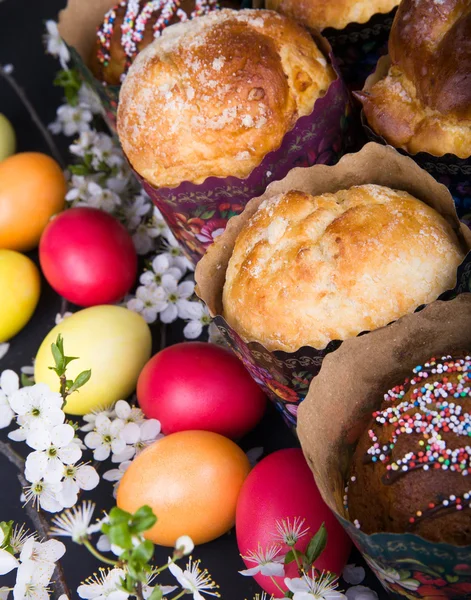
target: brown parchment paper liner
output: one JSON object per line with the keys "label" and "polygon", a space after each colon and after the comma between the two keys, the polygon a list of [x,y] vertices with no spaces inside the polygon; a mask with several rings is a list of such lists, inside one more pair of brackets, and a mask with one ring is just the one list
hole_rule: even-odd
{"label": "brown parchment paper liner", "polygon": [[[452,198],[446,188],[438,183],[412,160],[401,155],[391,147],[368,143],[359,153],[345,155],[336,166],[316,165],[312,167],[292,169],[283,180],[270,184],[263,195],[250,201],[241,215],[231,218],[225,231],[208,250],[197,266],[195,274],[198,295],[206,303],[215,322],[236,354],[242,361],[252,376],[274,402],[290,426],[296,427],[298,405],[306,396],[311,379],[318,374],[324,357],[338,348],[342,342],[334,340],[323,350],[307,347],[300,348],[296,353],[271,352],[256,342],[245,342],[223,319],[222,294],[227,266],[238,234],[264,199],[294,189],[317,195],[367,183],[383,185],[406,191],[430,205],[447,219],[461,239],[465,249],[471,249],[471,232],[458,220]],[[467,291],[471,267],[470,255],[458,271],[456,292]]]}
{"label": "brown parchment paper liner", "polygon": [[116,4],[118,0],[68,0],[66,8],[60,11],[58,21],[58,27],[60,35],[68,47],[74,65],[78,70],[84,81],[97,93],[104,109],[106,122],[112,131],[116,133],[116,113],[120,86],[109,86],[96,79],[87,65],[95,42],[97,27],[103,22],[104,14]]}
{"label": "brown parchment paper liner", "polygon": [[394,323],[365,335],[345,341],[337,351],[324,359],[319,375],[313,380],[306,398],[299,410],[298,435],[306,458],[324,500],[340,520],[386,589],[396,597],[419,598],[448,598],[471,597],[471,547],[457,547],[447,544],[431,543],[416,535],[381,533],[367,535],[350,523],[343,505],[343,497],[351,458],[357,441],[366,428],[372,413],[380,407],[385,392],[404,380],[416,365],[422,364],[432,356],[441,356],[458,349],[471,349],[471,294],[465,293],[448,302],[436,301],[419,312],[403,317]]}
{"label": "brown parchment paper liner", "polygon": [[[442,156],[435,156],[425,152],[411,154],[400,148],[396,149],[404,155],[409,156],[438,181],[447,186],[454,199],[459,218],[463,220],[471,227],[471,157],[463,159],[449,153]],[[377,82],[386,77],[391,65],[391,58],[387,55],[380,58],[374,71],[366,80],[362,91],[369,92]],[[370,127],[363,110],[361,110],[361,120],[365,133],[369,140],[386,145],[388,145],[387,141]]]}

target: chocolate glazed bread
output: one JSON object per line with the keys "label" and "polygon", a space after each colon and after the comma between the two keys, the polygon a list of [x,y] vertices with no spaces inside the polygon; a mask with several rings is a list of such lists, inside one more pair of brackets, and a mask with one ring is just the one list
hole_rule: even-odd
{"label": "chocolate glazed bread", "polygon": [[389,43],[391,67],[387,76],[376,83],[369,91],[355,92],[356,96],[362,103],[369,125],[395,147],[400,147],[412,154],[423,151],[439,157],[449,152],[463,159],[471,155],[471,2],[467,0],[402,0],[392,27]]}
{"label": "chocolate glazed bread", "polygon": [[96,78],[110,85],[119,85],[137,54],[146,47],[170,25],[203,15],[221,7],[238,8],[238,0],[224,0],[220,2],[213,0],[124,0],[105,13],[103,24],[97,29],[97,39],[90,58],[90,68]]}
{"label": "chocolate glazed bread", "polygon": [[444,542],[456,545],[467,545],[471,543],[471,396],[471,356],[465,352],[439,358],[432,358],[422,366],[414,367],[411,378],[386,393],[381,409],[374,413],[370,425],[360,439],[353,458],[346,497],[350,518],[357,527],[369,534],[380,532],[404,533],[409,531],[435,542]]}

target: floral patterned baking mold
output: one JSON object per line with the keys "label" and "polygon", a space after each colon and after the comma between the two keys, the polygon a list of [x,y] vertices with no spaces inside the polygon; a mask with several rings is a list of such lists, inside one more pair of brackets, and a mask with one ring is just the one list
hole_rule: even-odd
{"label": "floral patterned baking mold", "polygon": [[361,89],[366,79],[374,70],[380,56],[387,54],[389,34],[397,8],[386,14],[376,14],[365,24],[351,23],[343,30],[331,28],[324,29],[322,33],[329,41],[331,45],[342,75],[348,86],[352,90]]}
{"label": "floral patterned baking mold", "polygon": [[253,170],[245,180],[234,177],[221,178],[210,177],[200,184],[185,182],[174,188],[155,188],[138,175],[144,188],[154,203],[160,210],[187,257],[196,264],[216,237],[223,231],[229,219],[234,215],[240,213],[251,198],[261,195],[270,183],[282,179],[293,167],[309,167],[315,164],[334,164],[343,155],[346,135],[350,122],[350,97],[347,89],[340,76],[329,87],[325,95],[317,99],[311,114],[299,118],[292,130],[286,133],[279,148],[265,156],[261,164]]}
{"label": "floral patterned baking mold", "polygon": [[[322,351],[311,347],[304,347],[293,353],[278,351],[271,352],[255,341],[247,343],[230,327],[222,316],[218,315],[213,320],[234,352],[242,362],[253,378],[262,388],[282,415],[286,423],[295,432],[299,405],[305,398],[308,392],[311,381],[320,371],[324,357],[339,348],[342,342],[338,340],[332,341]],[[442,294],[439,299],[444,300],[449,300],[462,293],[471,291],[471,251],[457,270],[457,282],[455,288]],[[359,335],[368,335],[367,331]],[[423,306],[418,308],[416,312],[421,310]]]}
{"label": "floral patterned baking mold", "polygon": [[432,599],[471,598],[471,546],[463,547],[433,543],[413,534],[396,534],[380,533],[368,535],[359,530],[351,523],[340,517],[340,521],[391,598],[404,599]]}
{"label": "floral patterned baking mold", "polygon": [[[449,190],[453,197],[458,215],[461,220],[471,227],[471,157],[466,159],[461,159],[451,154],[438,157],[422,152],[412,155],[401,149],[397,148],[399,152],[411,158],[425,170],[431,174],[437,181],[445,185]],[[388,145],[385,139],[377,134],[370,127],[362,110],[361,115],[361,119],[363,127],[369,140],[386,145]]]}
{"label": "floral patterned baking mold", "polygon": [[[348,517],[348,505],[345,501],[345,482],[349,479],[351,459],[358,441],[368,427],[372,413],[381,405],[385,391],[406,378],[415,365],[421,364],[431,356],[447,354],[452,349],[468,347],[471,340],[471,293],[459,295],[444,302],[434,302],[417,313],[405,316],[387,327],[373,331],[367,336],[346,340],[335,355],[326,358],[321,372],[311,386],[306,401],[302,404],[299,415],[298,432],[303,451],[324,500],[334,513],[388,593],[393,598],[425,599],[471,598],[471,546],[456,546],[452,544],[431,542],[412,532],[396,533],[385,532],[368,534],[361,529],[361,523],[351,523]],[[469,263],[461,268],[461,291],[469,291],[471,269]],[[464,527],[469,517],[463,509]],[[428,491],[434,493],[433,485]]]}

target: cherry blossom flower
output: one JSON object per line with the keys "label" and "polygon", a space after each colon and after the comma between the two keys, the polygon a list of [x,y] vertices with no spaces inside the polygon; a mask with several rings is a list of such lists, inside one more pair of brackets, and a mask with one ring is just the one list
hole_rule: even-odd
{"label": "cherry blossom flower", "polygon": [[28,529],[26,529],[25,525],[20,525],[22,526],[15,525],[12,532],[9,542],[14,554],[19,554],[23,548],[24,544],[29,538],[34,537],[34,534],[31,534]]}
{"label": "cherry blossom flower", "polygon": [[170,266],[169,258],[163,254],[160,254],[155,257],[152,262],[152,270],[145,271],[140,277],[140,283],[145,286],[161,286],[163,276],[166,275],[172,276],[177,283],[185,273],[177,267]]}
{"label": "cherry blossom flower", "polygon": [[77,444],[71,443],[75,435],[75,429],[70,425],[66,424],[62,424],[54,427],[49,430],[37,426],[33,426],[29,429],[26,442],[31,447],[35,449],[35,452],[30,453],[26,460],[26,467],[33,476],[37,479],[43,478],[47,481],[52,482],[61,480],[64,472],[64,465],[72,465],[78,461],[83,454]]}
{"label": "cherry blossom flower", "polygon": [[100,567],[99,573],[89,578],[81,585],[77,588],[77,592],[80,597],[87,600],[126,600],[130,594],[121,589],[121,581],[125,576],[124,570],[119,568],[115,568],[107,570]]}
{"label": "cherry blossom flower", "polygon": [[59,496],[60,501],[65,508],[70,508],[76,504],[80,490],[88,491],[93,489],[98,486],[100,479],[96,469],[92,466],[84,464],[75,465],[74,464],[64,466],[62,486]]}
{"label": "cherry blossom flower", "polygon": [[87,206],[99,209],[112,214],[121,203],[121,200],[118,194],[107,188],[103,188],[97,184],[90,182],[90,187],[93,191],[86,201],[82,201],[75,204],[78,206]]}
{"label": "cherry blossom flower", "polygon": [[70,152],[75,156],[83,158],[86,154],[90,153],[92,148],[96,143],[98,139],[98,133],[93,130],[86,130],[81,132],[78,138],[69,147]]}
{"label": "cherry blossom flower", "polygon": [[63,399],[59,393],[51,391],[46,384],[40,383],[28,387],[24,387],[13,393],[9,399],[11,408],[19,415],[18,421],[21,426],[21,429],[10,432],[8,436],[15,441],[22,441],[26,440],[28,430],[33,426],[47,430],[64,422],[65,416],[62,410]]}
{"label": "cherry blossom flower", "polygon": [[160,313],[160,318],[163,323],[170,323],[176,320],[182,313],[184,314],[185,301],[193,295],[195,285],[193,281],[185,281],[179,284],[177,284],[173,276],[168,275],[164,275],[162,278],[162,288],[164,291],[164,298],[165,306]]}
{"label": "cherry blossom flower", "polygon": [[246,561],[255,563],[254,567],[244,570],[238,572],[245,576],[253,576],[259,573],[266,576],[284,576],[284,556],[280,556],[281,548],[275,544],[263,550],[260,545],[256,551],[249,551],[246,556],[241,557]]}
{"label": "cherry blossom flower", "polygon": [[293,600],[345,600],[346,596],[340,592],[336,591],[338,584],[338,579],[330,573],[324,571],[318,578],[313,569],[310,577],[306,574],[299,578],[285,578],[284,582],[289,591],[293,593]]}
{"label": "cherry blossom flower", "polygon": [[274,537],[276,542],[292,547],[309,532],[309,527],[303,528],[306,520],[297,517],[291,522],[290,518],[275,522],[276,529],[276,533]]}
{"label": "cherry blossom flower", "polygon": [[[15,558],[13,554],[4,549],[0,548],[0,575],[5,575],[13,570],[18,567],[19,561]],[[3,531],[0,530],[0,543],[2,543],[4,536]]]}
{"label": "cherry blossom flower", "polygon": [[95,430],[86,435],[84,441],[86,446],[94,450],[94,459],[100,461],[106,460],[110,456],[111,452],[118,454],[124,450],[126,443],[122,437],[122,432],[125,425],[123,421],[119,419],[115,419],[112,421],[107,417],[103,415],[99,415],[96,419],[95,424]]}
{"label": "cherry blossom flower", "polygon": [[123,213],[126,220],[127,229],[134,230],[141,224],[143,218],[150,213],[151,205],[148,196],[143,194],[137,194],[130,203],[123,206]]}
{"label": "cherry blossom flower", "polygon": [[25,472],[25,477],[31,484],[24,489],[25,503],[32,502],[33,506],[39,509],[39,507],[48,512],[52,513],[61,511],[64,507],[58,499],[58,496],[62,487],[61,483],[55,482],[54,483],[48,482],[43,479],[35,480],[27,470]]}
{"label": "cherry blossom flower", "polygon": [[93,114],[103,114],[103,108],[100,100],[96,92],[87,83],[83,82],[78,92],[78,100],[79,104],[87,105]]}
{"label": "cherry blossom flower", "polygon": [[193,550],[195,546],[193,540],[189,536],[180,536],[177,540],[175,544],[175,549],[179,551],[183,555],[190,555]]}
{"label": "cherry blossom flower", "polygon": [[83,416],[83,420],[87,423],[81,427],[80,426],[80,431],[87,432],[95,430],[96,419],[101,415],[110,419],[113,419],[116,415],[113,407],[100,407],[87,414]]}
{"label": "cherry blossom flower", "polygon": [[53,526],[50,531],[51,535],[56,536],[70,537],[74,542],[79,543],[88,538],[89,534],[94,532],[95,528],[91,524],[95,508],[95,504],[89,500],[81,504],[81,506],[66,510],[52,519]]}
{"label": "cherry blossom flower", "polygon": [[92,121],[93,117],[92,113],[87,106],[83,104],[79,104],[76,106],[72,106],[68,104],[60,105],[56,112],[56,121],[55,121],[49,125],[49,129],[55,134],[59,134],[61,133],[67,136],[71,136],[84,131],[90,128],[90,122]]}
{"label": "cherry blossom flower", "polygon": [[168,569],[176,579],[182,588],[192,594],[194,600],[204,600],[203,593],[212,596],[219,597],[219,593],[217,592],[218,586],[213,582],[209,573],[205,570],[201,571],[199,567],[201,561],[192,562],[191,557],[184,571],[169,559]]}
{"label": "cherry blossom flower", "polygon": [[135,298],[133,298],[127,302],[127,308],[142,315],[147,323],[152,323],[156,320],[159,313],[167,307],[165,290],[161,287],[153,287],[141,286],[137,288]]}
{"label": "cherry blossom flower", "polygon": [[211,319],[207,306],[201,302],[197,301],[192,302],[187,300],[182,306],[180,313],[181,317],[189,320],[183,331],[184,336],[189,339],[196,339],[202,334],[203,328],[210,325]]}
{"label": "cherry blossom flower", "polygon": [[20,565],[17,572],[17,576],[15,585],[13,589],[13,594],[14,600],[48,600],[49,596],[49,592],[48,585],[53,574],[54,566],[38,568],[33,561],[29,561]]}
{"label": "cherry blossom flower", "polygon": [[133,427],[126,427],[123,431],[123,438],[126,442],[126,447],[123,451],[112,456],[112,463],[120,463],[131,460],[135,456],[139,454],[143,449],[161,437],[160,435],[161,429],[161,425],[159,421],[155,419],[148,419],[139,425],[131,424]]}
{"label": "cherry blossom flower", "polygon": [[13,370],[4,370],[0,376],[0,429],[8,427],[13,419],[15,414],[10,405],[9,399],[19,388],[19,377]]}
{"label": "cherry blossom flower", "polygon": [[47,53],[58,58],[60,62],[62,69],[67,69],[67,64],[70,59],[70,54],[68,49],[61,37],[56,22],[52,20],[48,20],[45,24],[47,32],[45,36],[46,48]]}

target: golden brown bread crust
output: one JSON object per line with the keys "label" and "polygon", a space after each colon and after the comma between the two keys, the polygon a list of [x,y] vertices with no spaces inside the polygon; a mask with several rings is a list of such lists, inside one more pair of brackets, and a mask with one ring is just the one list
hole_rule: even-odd
{"label": "golden brown bread crust", "polygon": [[439,157],[449,152],[463,159],[471,156],[471,2],[467,0],[445,0],[438,2],[431,0],[403,0],[398,10],[392,29],[389,44],[389,49],[392,65],[386,78],[381,79],[367,92],[360,92],[355,95],[361,100],[368,122],[375,131],[396,147],[400,147],[413,154],[423,151]]}
{"label": "golden brown bread crust", "polygon": [[243,179],[261,162],[266,154],[278,148],[286,132],[292,128],[298,117],[311,113],[317,98],[325,93],[335,74],[308,33],[296,23],[272,11],[256,10],[231,11],[223,10],[166,29],[162,36],[140,53],[130,70],[121,89],[118,111],[118,131],[124,151],[136,171],[154,186],[175,186],[184,181],[200,183],[209,176],[224,177],[232,175]]}
{"label": "golden brown bread crust", "polygon": [[297,20],[309,28],[320,30],[331,27],[337,29],[343,29],[350,23],[366,23],[374,15],[380,13],[387,13],[391,11],[398,5],[400,0],[283,0],[265,0],[266,8],[275,10]]}
{"label": "golden brown bread crust", "polygon": [[[420,467],[421,463],[417,459],[424,459],[418,452],[427,453],[427,443],[433,443],[433,432],[426,438],[412,427],[412,432],[405,431],[400,434],[390,453],[377,453],[375,463],[371,462],[372,445],[377,442],[381,451],[393,438],[398,423],[389,423],[389,415],[381,425],[374,416],[359,441],[353,457],[347,495],[349,516],[352,521],[357,521],[362,531],[368,534],[383,532],[402,533],[409,531],[434,542],[444,542],[459,545],[471,544],[471,523],[468,500],[463,496],[471,491],[471,476],[446,468],[435,468],[434,463],[441,465],[445,462],[426,460],[426,470]],[[444,396],[438,396],[439,402],[451,402],[462,407],[461,418],[468,422],[471,408],[471,396],[469,392],[469,372],[470,359],[464,359],[466,353],[451,353],[455,358],[429,360],[421,369],[421,373],[428,373],[428,377],[422,377],[411,386],[407,383],[403,386],[407,391],[402,398],[394,399],[391,394],[397,394],[397,388],[387,393],[377,418],[382,418],[386,410],[402,404],[406,410],[401,411],[402,419],[418,414],[424,417],[436,408],[433,403],[425,407],[415,405],[411,396],[414,390],[419,390],[424,385],[432,386],[436,383],[456,386],[461,381],[464,388],[468,390],[464,397],[454,398],[450,391],[443,390]],[[465,428],[462,435],[441,429],[436,430],[449,450],[459,449],[469,443]],[[433,363],[458,363],[460,371],[435,374],[425,365]],[[393,471],[387,469],[410,453],[416,457],[404,462],[407,469],[401,476],[397,476],[403,465]],[[450,497],[460,498],[465,510],[456,510],[456,503]],[[462,457],[465,464],[469,462],[469,458]],[[468,378],[466,382],[466,363]]]}
{"label": "golden brown bread crust", "polygon": [[[111,31],[109,37],[109,48],[107,52],[109,59],[105,60],[103,56],[104,44],[101,38],[103,25],[98,28],[96,41],[90,55],[89,66],[95,77],[109,85],[120,85],[123,77],[138,52],[142,51],[146,47],[155,39],[154,26],[162,13],[162,9],[153,10],[145,23],[141,40],[136,42],[135,54],[130,58],[126,53],[123,47],[122,27],[128,4],[128,1],[122,1],[112,9],[115,14],[114,20],[110,25]],[[224,7],[236,8],[237,4],[236,0],[224,0],[218,3],[214,0],[181,0],[171,12],[166,24],[157,30],[161,32],[165,27],[181,21],[180,11],[177,15],[176,10],[182,11],[189,17],[196,8],[209,12],[216,9],[218,4]],[[139,0],[139,15],[148,4],[149,0]],[[167,5],[176,4],[172,0],[168,0]],[[165,8],[165,2],[161,5]]]}
{"label": "golden brown bread crust", "polygon": [[223,297],[223,314],[229,325],[247,341],[258,341],[270,350],[293,352],[306,345],[322,349],[332,340],[343,340],[365,331],[381,327],[431,301],[455,284],[457,268],[464,256],[455,233],[444,219],[430,207],[406,193],[375,185],[364,185],[314,197],[296,190],[264,201],[238,237],[227,269]]}

